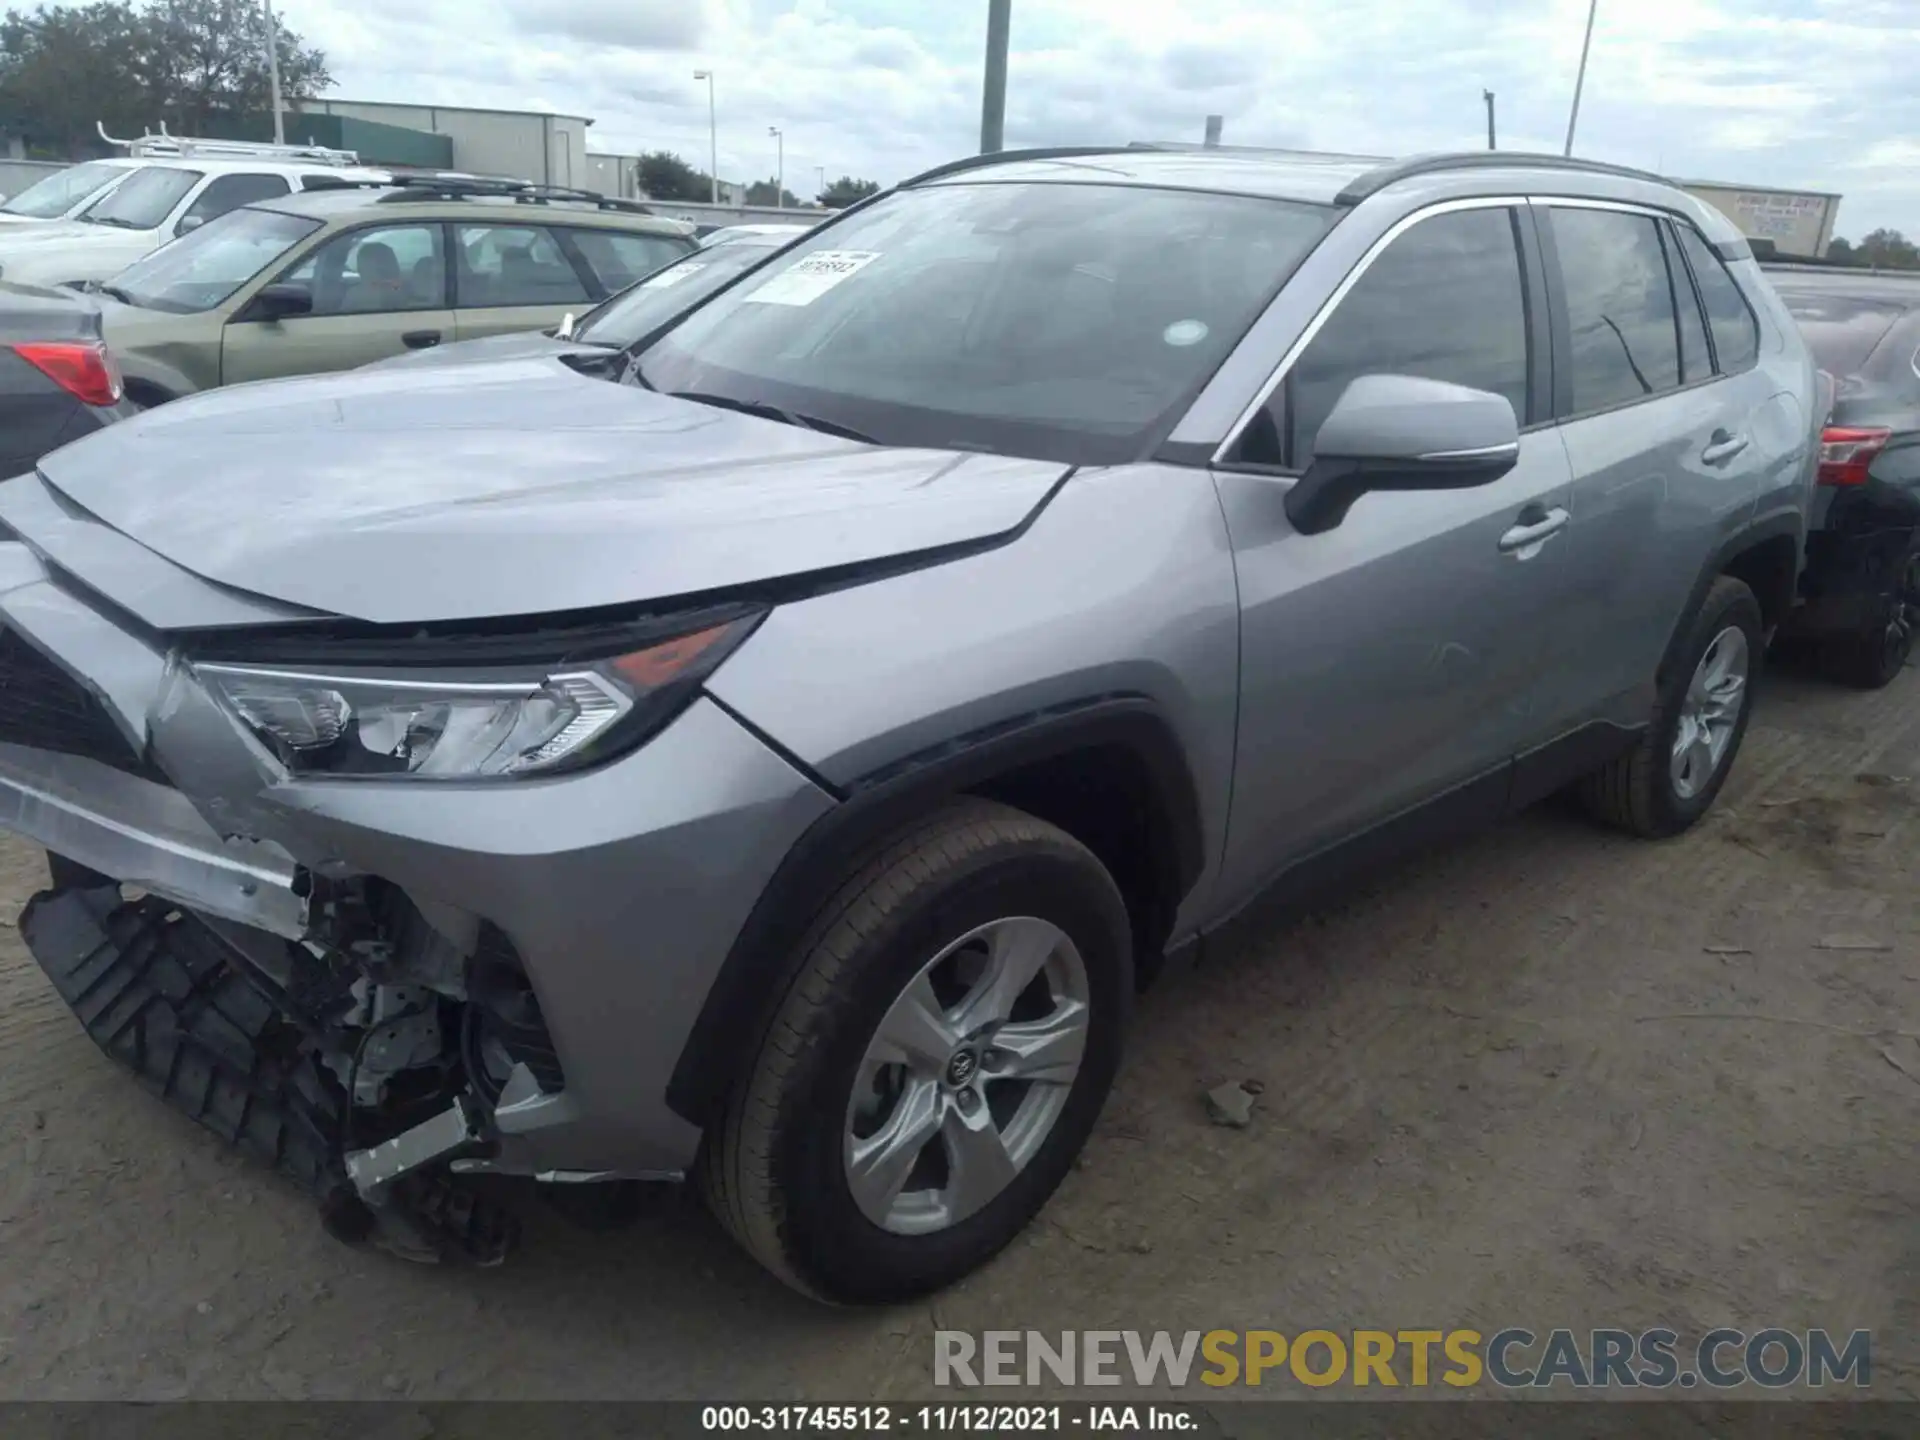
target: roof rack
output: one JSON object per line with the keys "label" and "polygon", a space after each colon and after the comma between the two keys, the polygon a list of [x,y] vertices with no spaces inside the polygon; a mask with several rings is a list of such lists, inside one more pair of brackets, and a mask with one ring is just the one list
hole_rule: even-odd
{"label": "roof rack", "polygon": [[360,164],[357,152],[320,146],[172,136],[163,121],[157,133],[148,132],[134,139],[119,139],[107,133],[103,122],[96,122],[97,133],[107,144],[124,148],[132,158],[232,158],[300,160],[329,165],[350,166]]}
{"label": "roof rack", "polygon": [[1177,153],[1275,156],[1330,163],[1363,163],[1380,166],[1396,163],[1389,157],[1308,150],[1289,147],[1275,147],[1209,144],[1202,142],[1160,141],[1132,141],[1125,148],[1132,150]]}
{"label": "roof rack", "polygon": [[1422,155],[1386,164],[1355,179],[1334,198],[1337,205],[1355,205],[1391,184],[1410,177],[1457,170],[1501,168],[1548,169],[1631,178],[1667,186],[1673,184],[1664,177],[1628,167],[1572,157],[1509,151],[1475,151]]}
{"label": "roof rack", "polygon": [[392,192],[381,197],[379,203],[416,203],[423,199],[495,198],[523,204],[571,203],[591,205],[601,210],[653,216],[653,209],[642,202],[615,197],[588,190],[537,184],[508,177],[489,177],[447,173],[415,172],[396,174],[392,177]]}
{"label": "roof rack", "polygon": [[1126,147],[1118,145],[1048,147],[998,151],[962,157],[927,170],[900,182],[900,189],[971,170],[1004,163],[1083,158],[1123,153]]}

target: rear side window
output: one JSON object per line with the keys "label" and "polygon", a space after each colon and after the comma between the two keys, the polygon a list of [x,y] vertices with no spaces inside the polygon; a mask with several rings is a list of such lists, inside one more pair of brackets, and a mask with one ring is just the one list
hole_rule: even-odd
{"label": "rear side window", "polygon": [[1666,255],[1668,272],[1678,309],[1682,383],[1690,384],[1709,378],[1712,373],[1712,362],[1707,340],[1704,313],[1687,267],[1679,251],[1678,241],[1672,225],[1661,225],[1661,236]]}
{"label": "rear side window", "polygon": [[1570,334],[1572,413],[1583,415],[1676,389],[1680,383],[1679,325],[1658,221],[1648,216],[1616,211],[1553,207],[1549,212],[1565,292]]}
{"label": "rear side window", "polygon": [[1757,364],[1759,341],[1757,322],[1741,290],[1725,265],[1692,226],[1678,225],[1682,248],[1689,262],[1707,314],[1719,372],[1736,373]]}
{"label": "rear side window", "polygon": [[606,293],[617,292],[673,262],[694,248],[690,242],[668,236],[583,228],[567,231],[569,237]]}
{"label": "rear side window", "polygon": [[[1528,346],[1524,283],[1512,212],[1504,207],[1450,212],[1421,221],[1394,240],[1366,270],[1289,372],[1285,386],[1286,464],[1303,469],[1312,458],[1312,439],[1352,380],[1369,373],[1401,374],[1450,382],[1500,394],[1509,400],[1521,425],[1528,419]],[[1271,430],[1258,421],[1247,431],[1245,461],[1275,462],[1280,457],[1258,452],[1271,449]]]}
{"label": "rear side window", "polygon": [[468,225],[459,227],[455,249],[457,305],[466,308],[561,305],[589,299],[585,285],[553,235],[543,228],[523,226]]}

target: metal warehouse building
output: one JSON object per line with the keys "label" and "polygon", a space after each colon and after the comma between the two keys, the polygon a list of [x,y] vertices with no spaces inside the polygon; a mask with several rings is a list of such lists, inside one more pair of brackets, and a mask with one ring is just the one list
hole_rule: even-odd
{"label": "metal warehouse building", "polygon": [[[511,176],[543,184],[588,187],[592,179],[586,155],[586,129],[594,122],[588,117],[462,107],[319,99],[302,104],[299,116],[334,117],[341,137],[333,142],[357,150],[363,163],[424,164],[479,174]],[[422,162],[411,154],[383,154],[374,127],[389,127],[446,138],[445,156]],[[298,127],[298,116],[288,126],[288,140],[295,140]],[[367,127],[356,135],[356,121]]]}

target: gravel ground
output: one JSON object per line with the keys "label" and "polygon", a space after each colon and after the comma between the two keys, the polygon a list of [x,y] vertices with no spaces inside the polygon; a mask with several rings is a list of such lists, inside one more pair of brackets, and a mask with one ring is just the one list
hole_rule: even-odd
{"label": "gravel ground", "polygon": [[[930,1393],[932,1329],[1451,1327],[1873,1328],[1875,1397],[1915,1396],[1920,1178],[1908,1150],[1920,1104],[1919,674],[1874,697],[1776,673],[1716,815],[1685,839],[1654,847],[1601,833],[1554,806],[1376,879],[1332,906],[1248,931],[1162,984],[1140,1008],[1127,1070],[1081,1165],[1030,1233],[985,1272],[927,1305],[877,1312],[824,1311],[788,1293],[734,1253],[691,1201],[669,1196],[632,1231],[587,1235],[536,1209],[516,1260],[486,1273],[415,1268],[327,1240],[307,1203],[145,1094],[92,1048],[7,926],[0,944],[0,1398],[910,1398]],[[43,880],[38,852],[0,842],[0,913],[11,914]],[[1210,1125],[1203,1090],[1241,1078],[1262,1082],[1248,1129]]]}

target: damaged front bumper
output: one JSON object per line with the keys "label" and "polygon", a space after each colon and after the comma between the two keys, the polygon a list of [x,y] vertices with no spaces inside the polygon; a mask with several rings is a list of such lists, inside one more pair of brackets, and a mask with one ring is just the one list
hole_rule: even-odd
{"label": "damaged front bumper", "polygon": [[[461,783],[291,778],[199,686],[189,656],[56,572],[26,543],[0,540],[0,825],[80,867],[30,906],[21,927],[31,949],[99,1044],[179,1107],[320,1193],[380,1203],[412,1190],[412,1211],[441,1216],[441,1229],[485,1250],[487,1226],[439,1182],[477,1171],[557,1178],[669,1178],[685,1173],[699,1147],[699,1128],[667,1105],[667,1084],[729,946],[776,865],[833,800],[714,703],[698,697],[643,748],[597,768],[549,778]],[[220,591],[216,603],[239,619],[245,599]],[[280,609],[263,604],[260,623],[285,623]]]}

